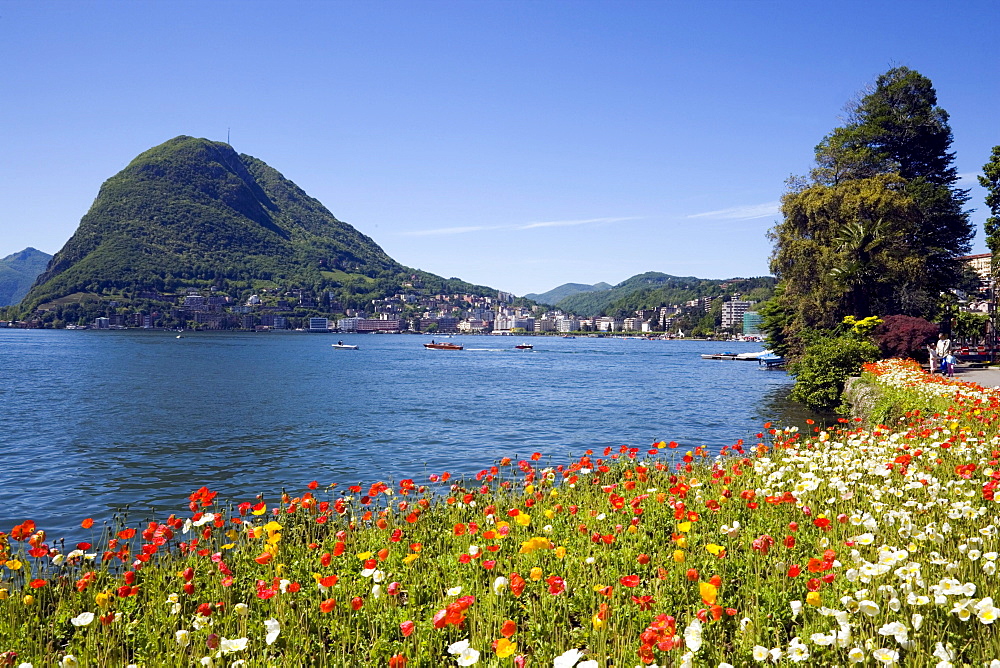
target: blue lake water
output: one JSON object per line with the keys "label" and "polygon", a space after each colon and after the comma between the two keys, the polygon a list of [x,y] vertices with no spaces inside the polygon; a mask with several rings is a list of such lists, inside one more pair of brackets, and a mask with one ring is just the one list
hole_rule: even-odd
{"label": "blue lake water", "polygon": [[[299,493],[309,481],[346,484],[413,477],[419,482],[431,473],[474,474],[504,456],[524,458],[537,451],[559,464],[589,448],[626,445],[645,449],[656,440],[678,441],[685,450],[703,444],[713,451],[758,432],[767,418],[801,425],[807,414],[784,399],[792,382],[784,372],[760,370],[755,362],[702,361],[698,353],[758,350],[760,344],[545,337],[530,338],[534,351],[513,350],[517,337],[456,336],[465,351],[425,351],[426,337],[403,335],[348,335],[212,333],[124,332],[0,330],[0,531],[29,518],[55,536],[73,529],[84,516],[107,520],[118,507],[130,504],[135,517],[184,511],[188,495],[203,484],[238,503],[261,493],[274,500],[284,486]],[[357,352],[331,348],[338,339],[361,346]]]}

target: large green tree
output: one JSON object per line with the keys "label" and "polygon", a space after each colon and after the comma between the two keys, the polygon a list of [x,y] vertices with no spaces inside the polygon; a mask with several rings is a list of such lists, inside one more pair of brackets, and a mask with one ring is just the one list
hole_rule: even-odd
{"label": "large green tree", "polygon": [[995,263],[1000,256],[1000,145],[993,147],[990,160],[983,166],[983,174],[978,177],[980,185],[988,190],[985,202],[992,214],[985,222],[986,242],[993,255]]}
{"label": "large green tree", "polygon": [[968,252],[974,231],[964,206],[969,192],[958,188],[947,113],[937,105],[937,95],[929,79],[906,67],[896,67],[879,76],[873,86],[850,107],[847,123],[828,134],[816,148],[816,166],[808,178],[791,180],[782,201],[783,220],[770,232],[774,247],[770,264],[782,290],[765,313],[764,328],[786,355],[800,353],[810,331],[831,329],[847,315],[859,316],[901,314],[933,318],[940,293],[961,284],[963,275],[960,255]]}

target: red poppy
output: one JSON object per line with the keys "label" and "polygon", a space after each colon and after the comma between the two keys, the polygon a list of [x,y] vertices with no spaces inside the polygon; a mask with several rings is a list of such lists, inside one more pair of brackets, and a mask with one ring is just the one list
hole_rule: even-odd
{"label": "red poppy", "polygon": [[512,620],[506,620],[501,628],[501,635],[507,638],[509,638],[516,633],[517,629],[516,623]]}
{"label": "red poppy", "polygon": [[512,593],[515,597],[519,597],[523,592],[526,585],[526,581],[518,573],[514,572],[509,576],[509,586]]}
{"label": "red poppy", "polygon": [[85,529],[88,529],[92,527],[95,521],[91,518],[85,518],[81,523],[81,527]]}
{"label": "red poppy", "polygon": [[352,610],[356,611],[362,608],[364,604],[363,598],[359,597],[353,597],[351,603]]}
{"label": "red poppy", "polygon": [[408,661],[408,658],[401,654],[397,654],[390,657],[388,664],[388,668],[405,668]]}
{"label": "red poppy", "polygon": [[634,574],[632,575],[624,576],[620,578],[620,582],[623,586],[628,587],[635,587],[639,585],[641,580],[639,576]]}
{"label": "red poppy", "polygon": [[324,601],[320,603],[320,608],[321,612],[326,613],[331,612],[336,605],[336,600],[331,598]]}
{"label": "red poppy", "polygon": [[409,637],[413,633],[415,629],[415,625],[413,621],[405,621],[400,624],[401,633],[405,637]]}
{"label": "red poppy", "polygon": [[655,602],[651,595],[641,596],[642,597],[631,596],[631,600],[638,605],[640,611],[650,610]]}

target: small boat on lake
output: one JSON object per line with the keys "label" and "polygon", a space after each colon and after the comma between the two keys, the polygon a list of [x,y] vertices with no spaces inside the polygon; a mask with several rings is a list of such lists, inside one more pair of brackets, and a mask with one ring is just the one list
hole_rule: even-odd
{"label": "small boat on lake", "polygon": [[757,358],[759,365],[766,369],[783,369],[786,363],[785,359],[770,351],[765,351],[765,354],[763,354]]}
{"label": "small boat on lake", "polygon": [[517,344],[519,345],[515,345],[515,349],[522,350],[532,350],[534,345],[530,344]]}
{"label": "small boat on lake", "polygon": [[449,343],[437,343],[433,341],[430,343],[424,343],[423,345],[426,349],[439,350],[463,350],[463,346],[457,344]]}
{"label": "small boat on lake", "polygon": [[715,354],[701,354],[702,359],[732,360],[747,361],[756,361],[767,356],[772,355],[771,351],[765,350],[765,351],[737,353],[731,352],[726,352]]}
{"label": "small boat on lake", "polygon": [[764,351],[739,353],[736,358],[738,360],[746,360],[755,361],[765,356],[773,354],[768,350],[762,350]]}
{"label": "small boat on lake", "polygon": [[358,345],[343,344],[343,342],[339,342],[335,344],[332,344],[332,347],[336,349],[347,350],[357,350],[359,349]]}

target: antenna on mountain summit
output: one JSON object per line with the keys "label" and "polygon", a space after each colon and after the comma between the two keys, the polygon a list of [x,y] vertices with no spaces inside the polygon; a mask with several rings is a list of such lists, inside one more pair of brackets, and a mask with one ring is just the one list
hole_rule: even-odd
{"label": "antenna on mountain summit", "polygon": [[230,128],[227,127],[227,145],[228,143],[231,147],[230,138]]}

